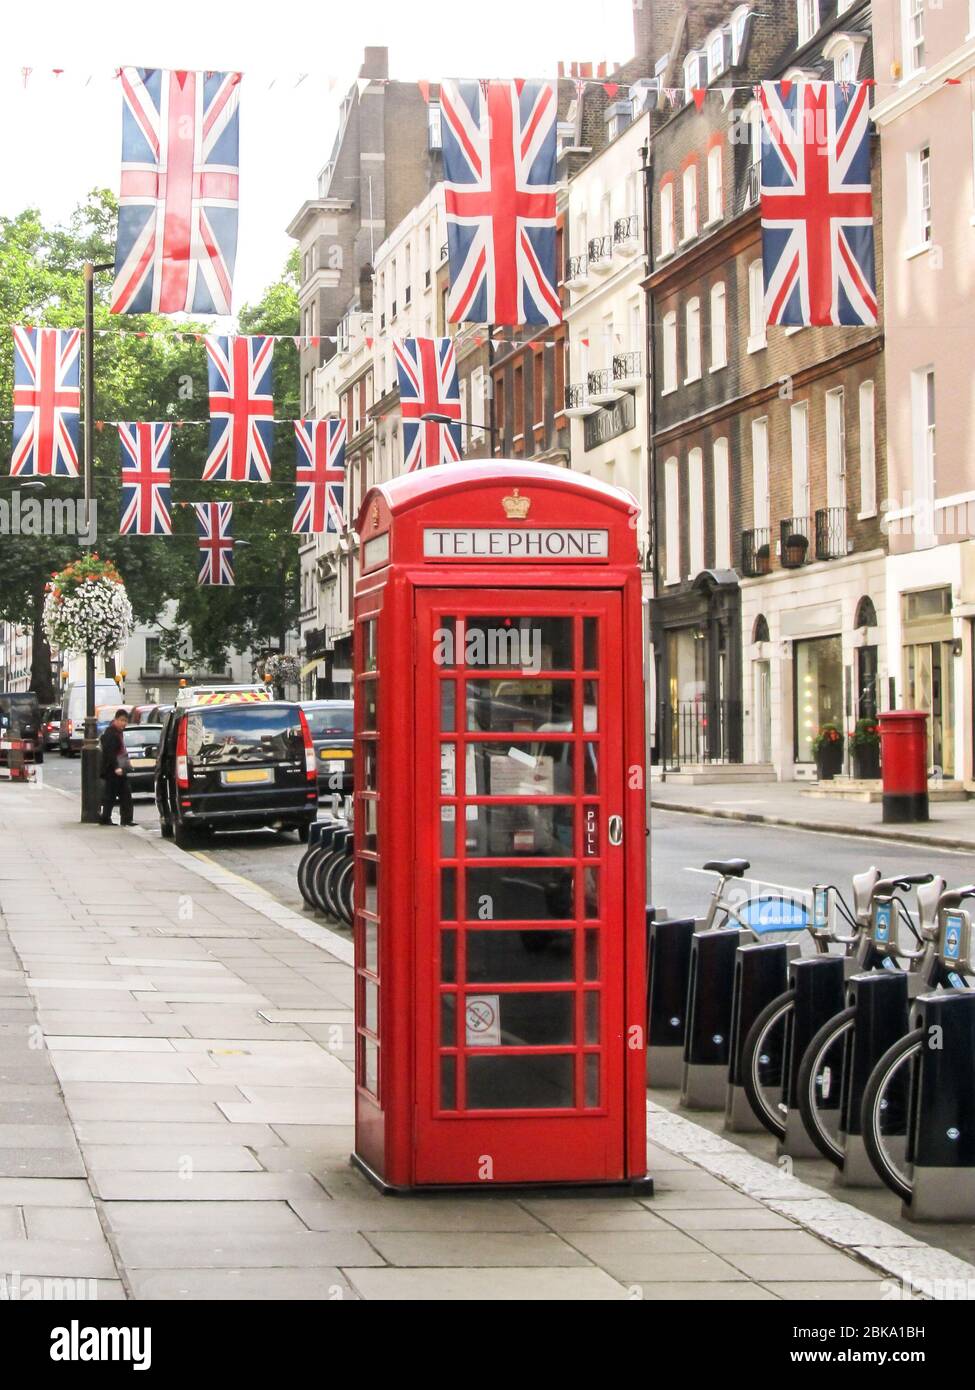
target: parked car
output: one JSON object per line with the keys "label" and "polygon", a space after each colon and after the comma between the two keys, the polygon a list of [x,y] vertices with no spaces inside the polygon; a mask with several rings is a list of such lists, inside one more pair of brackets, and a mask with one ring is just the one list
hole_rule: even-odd
{"label": "parked car", "polygon": [[237,685],[202,685],[181,688],[176,692],[176,707],[230,702],[270,702],[272,693],[266,684],[253,683]]}
{"label": "parked car", "polygon": [[131,791],[153,793],[160,738],[162,731],[162,724],[141,723],[127,727],[123,736],[126,752],[130,760],[129,783]]}
{"label": "parked car", "polygon": [[[65,689],[62,700],[59,736],[59,747],[62,755],[72,757],[80,752],[84,739],[84,724],[86,713],[86,685],[83,680],[70,683]],[[119,699],[119,690],[114,680],[107,678],[95,678],[95,708]],[[121,706],[116,702],[116,708]]]}
{"label": "parked car", "polygon": [[[114,702],[96,706],[95,714],[97,723],[97,733],[99,738],[115,717],[119,709],[123,709],[129,711],[131,720],[131,706]],[[83,732],[83,720],[82,722],[82,734]]]}
{"label": "parked car", "polygon": [[41,712],[41,734],[44,750],[49,751],[58,747],[61,709],[59,705],[45,707]]}
{"label": "parked car", "polygon": [[[11,739],[23,740],[25,757],[39,763],[43,761],[44,750],[41,709],[36,695],[32,692],[0,692],[0,741],[5,742]],[[6,763],[6,750],[2,750],[4,754],[2,761]]]}
{"label": "parked car", "polygon": [[323,700],[303,703],[301,707],[306,716],[315,748],[319,795],[325,795],[332,792],[351,793],[353,786],[353,702],[348,700]]}
{"label": "parked car", "polygon": [[195,833],[266,827],[297,831],[303,843],[317,814],[317,765],[307,718],[295,702],[259,702],[176,707],[166,719],[161,739],[155,779],[155,796],[163,838],[174,837],[179,845],[192,844]]}
{"label": "parked car", "polygon": [[129,725],[153,722],[158,722],[153,716],[160,706],[153,704],[142,704],[131,707],[130,714]]}

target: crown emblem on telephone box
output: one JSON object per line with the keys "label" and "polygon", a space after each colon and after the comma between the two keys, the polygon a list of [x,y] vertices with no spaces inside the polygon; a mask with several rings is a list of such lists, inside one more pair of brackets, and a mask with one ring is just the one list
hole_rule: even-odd
{"label": "crown emblem on telephone box", "polygon": [[525,519],[528,515],[531,505],[531,499],[520,495],[519,489],[515,487],[511,495],[502,498],[502,503],[505,514],[509,519]]}

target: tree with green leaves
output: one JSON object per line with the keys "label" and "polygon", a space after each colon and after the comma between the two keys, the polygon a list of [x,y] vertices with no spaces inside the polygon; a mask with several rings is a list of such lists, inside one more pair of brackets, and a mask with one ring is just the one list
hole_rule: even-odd
{"label": "tree with green leaves", "polygon": [[[95,277],[95,442],[92,487],[97,504],[97,550],[122,572],[137,622],[153,623],[169,598],[177,602],[175,626],[163,634],[164,647],[174,660],[192,646],[195,661],[216,665],[225,662],[228,649],[276,646],[298,617],[298,541],[290,533],[294,466],[293,435],[284,426],[276,430],[273,485],[201,483],[208,446],[208,396],[204,325],[151,314],[116,316],[110,313],[110,276]],[[9,403],[12,398],[13,366],[12,325],[20,324],[66,328],[84,323],[84,262],[111,262],[118,205],[108,190],[95,190],[64,226],[46,227],[34,209],[0,220],[0,394]],[[114,421],[174,421],[172,461],[174,537],[118,536],[121,495],[119,443]],[[79,556],[79,540],[70,535],[7,535],[0,538],[0,617],[30,627],[34,633],[31,684],[42,703],[54,698],[50,653],[41,625],[44,587],[52,574]],[[235,589],[199,588],[195,514],[189,502],[231,499],[235,504],[235,534],[249,544],[239,552]],[[297,260],[292,256],[281,279],[268,288],[260,302],[240,311],[241,332],[298,333]],[[275,416],[286,419],[298,413],[297,355],[285,346],[275,359]],[[45,500],[80,497],[81,479],[45,479]],[[12,436],[7,409],[2,447],[9,457]]]}

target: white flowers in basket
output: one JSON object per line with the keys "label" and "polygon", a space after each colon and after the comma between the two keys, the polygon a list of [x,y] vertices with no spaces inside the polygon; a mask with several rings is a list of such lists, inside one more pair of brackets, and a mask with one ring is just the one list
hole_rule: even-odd
{"label": "white flowers in basket", "polygon": [[123,646],[133,626],[133,613],[121,576],[112,564],[93,555],[78,561],[52,576],[47,588],[42,617],[45,634],[52,645],[77,654],[88,651],[111,652]]}

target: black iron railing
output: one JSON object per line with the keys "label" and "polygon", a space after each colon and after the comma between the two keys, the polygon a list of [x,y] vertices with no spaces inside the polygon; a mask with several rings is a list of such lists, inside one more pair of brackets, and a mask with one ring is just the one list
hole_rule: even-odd
{"label": "black iron railing", "polygon": [[845,508],[826,508],[815,511],[815,551],[817,560],[826,560],[846,555],[847,551],[847,512]]}
{"label": "black iron railing", "polygon": [[591,266],[604,264],[612,258],[612,237],[608,235],[591,239],[588,244],[588,258]]}
{"label": "black iron railing", "polygon": [[566,280],[569,281],[586,278],[588,271],[588,257],[585,255],[570,256],[567,263]]}
{"label": "black iron railing", "polygon": [[611,387],[611,373],[609,368],[590,371],[587,376],[588,392],[590,397],[609,394]]}
{"label": "black iron railing", "polygon": [[756,528],[742,532],[742,546],[741,563],[742,573],[747,577],[756,577],[770,573],[771,567],[771,557],[770,530],[766,528]]}
{"label": "black iron railing", "polygon": [[810,519],[806,517],[792,517],[783,519],[780,524],[780,555],[781,563],[784,568],[797,568],[806,562],[808,557],[810,526]]}
{"label": "black iron railing", "polygon": [[440,249],[440,259],[441,263],[446,262],[449,254],[449,243],[443,243]]}
{"label": "black iron railing", "polygon": [[761,195],[761,164],[754,163],[748,167],[747,175],[745,207],[753,207],[759,203]]}
{"label": "black iron railing", "polygon": [[615,354],[613,358],[613,376],[615,381],[630,380],[640,377],[642,372],[642,354],[638,351]]}
{"label": "black iron railing", "polygon": [[639,233],[639,219],[637,215],[633,215],[617,219],[614,223],[613,239],[614,245],[621,245],[636,239]]}
{"label": "black iron railing", "polygon": [[580,409],[588,404],[587,388],[584,383],[565,386],[565,409]]}
{"label": "black iron railing", "polygon": [[675,704],[663,702],[658,709],[657,734],[659,761],[667,769],[693,764],[720,763],[740,763],[742,756],[742,707],[740,701],[711,699],[704,695],[700,700],[682,701]]}

